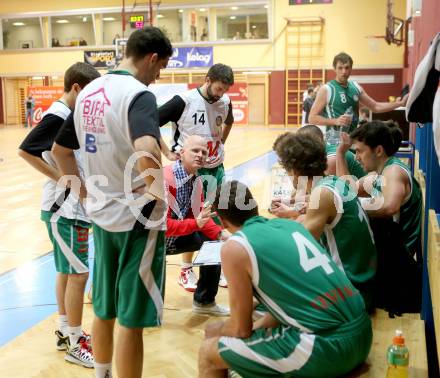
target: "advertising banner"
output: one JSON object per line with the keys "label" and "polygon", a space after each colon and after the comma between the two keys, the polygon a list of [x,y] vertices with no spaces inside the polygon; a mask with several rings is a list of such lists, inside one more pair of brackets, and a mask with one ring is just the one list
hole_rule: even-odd
{"label": "advertising banner", "polygon": [[209,67],[213,65],[213,47],[176,47],[178,48],[173,48],[173,52],[172,56],[169,60],[167,68],[181,68],[204,67]]}
{"label": "advertising banner", "polygon": [[84,51],[84,62],[89,64],[96,68],[101,68],[110,69],[115,67],[116,63],[116,50],[98,50],[96,51]]}
{"label": "advertising banner", "polygon": [[227,93],[231,100],[233,107],[234,123],[237,124],[248,125],[248,92],[247,83],[236,83],[231,87]]}
{"label": "advertising banner", "polygon": [[64,92],[64,88],[56,86],[32,86],[28,88],[28,93],[32,95],[35,101],[35,104],[33,116],[33,123],[35,124],[40,122],[44,112],[48,109],[51,104],[62,96]]}

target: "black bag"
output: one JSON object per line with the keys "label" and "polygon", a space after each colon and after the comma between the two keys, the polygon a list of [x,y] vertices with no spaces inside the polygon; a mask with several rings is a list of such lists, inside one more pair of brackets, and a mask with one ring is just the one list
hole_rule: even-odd
{"label": "black bag", "polygon": [[375,303],[376,307],[381,308],[389,312],[390,316],[397,315],[404,313],[419,313],[421,310],[422,288],[422,265],[421,261],[415,261],[412,255],[408,250],[403,240],[401,226],[389,218],[370,218],[370,222],[373,233],[378,254],[377,269],[375,284]]}

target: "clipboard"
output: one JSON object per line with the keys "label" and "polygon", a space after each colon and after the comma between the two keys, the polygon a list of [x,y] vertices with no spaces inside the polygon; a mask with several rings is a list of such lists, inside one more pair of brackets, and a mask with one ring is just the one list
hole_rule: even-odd
{"label": "clipboard", "polygon": [[197,255],[193,261],[193,266],[214,265],[221,265],[221,249],[224,243],[223,241],[205,241],[202,245]]}

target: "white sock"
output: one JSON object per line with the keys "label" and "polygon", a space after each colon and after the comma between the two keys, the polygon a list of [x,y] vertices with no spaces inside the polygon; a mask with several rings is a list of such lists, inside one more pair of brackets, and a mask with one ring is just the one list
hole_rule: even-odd
{"label": "white sock", "polygon": [[64,336],[66,336],[68,333],[68,325],[67,316],[65,315],[59,315],[58,320],[59,325],[59,329]]}
{"label": "white sock", "polygon": [[112,378],[112,363],[99,363],[95,361],[94,363],[95,375],[96,378]]}
{"label": "white sock", "polygon": [[78,341],[78,340],[82,335],[82,329],[81,324],[80,326],[74,327],[68,327],[68,333],[69,337],[70,345],[76,345]]}
{"label": "white sock", "polygon": [[192,263],[184,263],[184,261],[181,265],[181,269],[184,270],[184,269],[188,269],[192,268]]}

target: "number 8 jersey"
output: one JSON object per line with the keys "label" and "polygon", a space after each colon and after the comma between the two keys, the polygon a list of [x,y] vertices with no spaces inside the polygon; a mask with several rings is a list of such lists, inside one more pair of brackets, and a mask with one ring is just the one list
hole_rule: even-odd
{"label": "number 8 jersey", "polygon": [[[170,101],[175,101],[178,96],[185,104],[179,118],[174,117],[172,124],[173,133],[172,142],[172,151],[180,151],[186,138],[191,135],[198,135],[204,138],[207,142],[208,156],[205,168],[215,168],[224,162],[224,147],[221,141],[223,124],[233,124],[232,107],[229,97],[225,94],[216,102],[210,103],[203,97],[198,88],[196,88],[175,97]],[[158,112],[161,113],[161,108]],[[167,104],[163,106],[166,108]]]}

